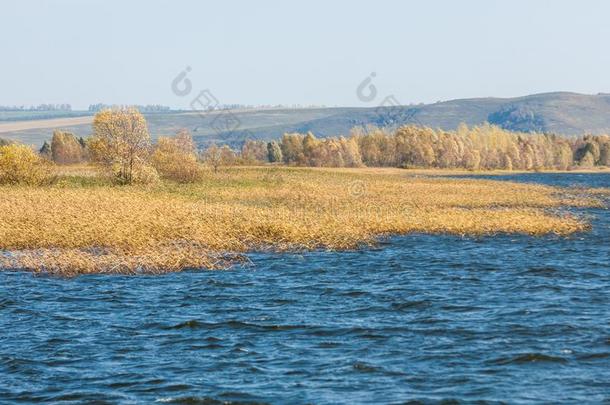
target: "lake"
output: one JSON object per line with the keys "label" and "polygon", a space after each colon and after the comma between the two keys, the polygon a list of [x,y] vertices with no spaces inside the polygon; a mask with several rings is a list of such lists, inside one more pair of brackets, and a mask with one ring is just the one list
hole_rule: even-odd
{"label": "lake", "polygon": [[[439,400],[529,402],[602,402],[610,400],[610,218],[608,209],[577,210],[593,222],[593,231],[568,237],[505,235],[478,238],[449,236],[413,235],[385,239],[376,248],[347,252],[316,252],[301,254],[252,254],[250,264],[223,271],[195,271],[156,276],[83,276],[70,279],[0,271],[0,403],[49,401],[115,403],[333,403],[393,403],[409,401],[435,402]],[[521,174],[487,178],[565,186],[610,187],[610,174]]]}

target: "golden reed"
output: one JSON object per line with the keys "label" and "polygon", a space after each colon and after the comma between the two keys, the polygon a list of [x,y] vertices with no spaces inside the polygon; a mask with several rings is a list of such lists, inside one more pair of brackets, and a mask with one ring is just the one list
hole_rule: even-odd
{"label": "golden reed", "polygon": [[219,174],[208,173],[201,181],[193,184],[162,183],[152,186],[113,186],[98,178],[85,166],[65,169],[54,186],[1,186],[0,194],[0,267],[68,275],[107,272],[115,273],[162,272],[177,271],[189,268],[226,268],[250,251],[263,250],[281,251],[321,249],[344,250],[372,244],[381,236],[416,232],[467,235],[484,235],[500,233],[549,234],[567,235],[587,229],[588,224],[558,208],[578,206],[600,206],[600,200],[585,196],[570,196],[567,190],[543,186],[481,180],[444,178],[436,176],[410,176],[409,171],[396,169],[316,169],[271,167],[223,169]]}

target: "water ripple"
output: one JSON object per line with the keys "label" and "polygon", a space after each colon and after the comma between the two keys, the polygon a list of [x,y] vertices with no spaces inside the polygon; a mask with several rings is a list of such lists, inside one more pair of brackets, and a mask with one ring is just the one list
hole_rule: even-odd
{"label": "water ripple", "polygon": [[[135,403],[218,404],[284,403],[393,403],[486,402],[602,403],[610,398],[610,293],[610,211],[595,209],[586,211],[595,218],[592,232],[569,238],[502,235],[485,239],[425,234],[386,239],[378,248],[342,253],[256,254],[251,257],[254,264],[219,272],[195,271],[157,276],[124,276],[90,275],[69,279],[0,271],[0,402]],[[539,174],[526,176],[525,180],[562,185],[571,177]],[[610,175],[590,176],[591,186],[610,187]]]}

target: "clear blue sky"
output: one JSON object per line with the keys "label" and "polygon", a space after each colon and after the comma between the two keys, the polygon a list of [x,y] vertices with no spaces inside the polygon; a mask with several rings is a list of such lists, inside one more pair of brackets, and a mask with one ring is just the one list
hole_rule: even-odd
{"label": "clear blue sky", "polygon": [[[86,108],[90,103],[153,104],[187,108],[191,97],[178,97],[170,91],[171,80],[188,65],[194,93],[209,88],[221,103],[281,104],[370,105],[391,94],[404,104],[480,96],[512,96],[560,90],[588,93],[610,92],[610,1],[492,1],[330,1],[228,1],[5,0],[0,7],[0,104],[70,103],[77,108]],[[371,72],[377,73],[373,82],[378,90],[378,99],[366,104],[356,98],[356,87]]]}

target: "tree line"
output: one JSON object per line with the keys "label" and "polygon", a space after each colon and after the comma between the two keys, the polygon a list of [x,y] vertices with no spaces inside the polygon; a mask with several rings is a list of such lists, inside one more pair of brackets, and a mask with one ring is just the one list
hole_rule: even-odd
{"label": "tree line", "polygon": [[0,105],[0,111],[6,112],[19,111],[71,111],[72,109],[71,104],[40,104],[36,106],[4,106]]}
{"label": "tree line", "polygon": [[[181,129],[176,138],[180,144],[188,144],[191,151],[199,160],[206,161],[216,170],[223,165],[273,163],[300,166],[325,167],[382,167],[464,169],[473,170],[541,170],[548,169],[567,170],[571,168],[590,168],[596,166],[610,166],[610,137],[606,135],[589,135],[578,138],[567,138],[552,134],[525,133],[509,131],[493,125],[485,124],[471,127],[462,124],[456,131],[447,131],[425,127],[405,126],[393,131],[377,127],[355,128],[349,137],[316,138],[313,134],[286,133],[277,141],[246,140],[240,151],[235,151],[226,146],[211,145],[205,151],[198,151],[188,131]],[[90,146],[96,144],[97,134],[110,131],[99,122],[113,111],[136,111],[132,110],[106,110],[96,115],[97,125],[94,121],[94,138],[86,140],[67,132],[55,131],[50,143],[45,142],[40,151],[42,155],[58,164],[71,164],[91,160]],[[169,137],[161,137],[155,147],[160,150],[168,150]],[[139,116],[143,127],[147,126],[143,117]]]}
{"label": "tree line", "polygon": [[246,140],[238,152],[226,146],[211,145],[204,150],[198,150],[189,132],[181,129],[174,137],[162,136],[153,144],[144,116],[135,108],[104,109],[94,116],[92,136],[86,139],[64,131],[55,131],[50,142],[45,142],[36,157],[22,147],[0,139],[0,147],[3,154],[6,178],[17,172],[28,172],[22,165],[34,163],[42,168],[46,167],[39,159],[57,164],[94,163],[114,181],[121,184],[148,183],[164,178],[180,182],[193,182],[202,176],[202,163],[206,163],[216,172],[222,166],[266,163],[318,167],[365,167],[434,168],[480,170],[530,170],[586,168],[597,166],[610,166],[610,137],[606,135],[589,135],[578,138],[568,138],[552,134],[514,132],[488,124],[469,127],[461,124],[454,132],[418,126],[405,126],[392,130],[370,126],[354,128],[348,137],[315,138],[314,134],[287,133],[275,141]]}
{"label": "tree line", "polygon": [[168,106],[160,105],[156,104],[152,105],[135,105],[131,106],[111,105],[100,103],[89,105],[88,110],[90,112],[99,112],[106,109],[117,109],[134,108],[141,112],[150,113],[164,112],[168,112],[172,109]]}
{"label": "tree line", "polygon": [[488,124],[470,127],[461,124],[455,132],[418,126],[404,126],[394,130],[373,127],[355,128],[349,137],[316,138],[312,133],[303,134],[297,133],[285,134],[279,141],[245,141],[241,151],[242,160],[252,162],[283,163],[289,165],[331,167],[361,167],[440,168],[446,169],[461,168],[472,170],[538,170],[549,169],[566,170],[577,167],[610,166],[610,137],[606,135],[589,135],[574,139],[551,134],[513,132]]}
{"label": "tree line", "polygon": [[[509,131],[493,125],[486,124],[472,127],[461,125],[456,131],[447,131],[425,127],[405,126],[393,131],[377,127],[355,128],[349,137],[316,138],[313,134],[286,133],[277,141],[246,140],[240,151],[235,151],[226,146],[211,145],[206,150],[198,151],[188,131],[181,129],[175,139],[183,145],[187,144],[197,160],[208,162],[215,170],[225,165],[273,163],[300,166],[325,167],[382,167],[464,169],[473,170],[541,170],[548,169],[567,170],[571,168],[590,168],[596,166],[610,166],[610,137],[606,135],[589,135],[578,138],[567,138],[552,134],[525,133]],[[45,142],[39,153],[58,164],[72,164],[91,160],[90,146],[95,145],[96,134],[110,131],[99,122],[112,111],[136,111],[132,110],[107,110],[97,114],[93,139],[85,140],[67,132],[55,131],[50,143]],[[158,150],[169,151],[170,137],[161,137],[155,146]]]}

